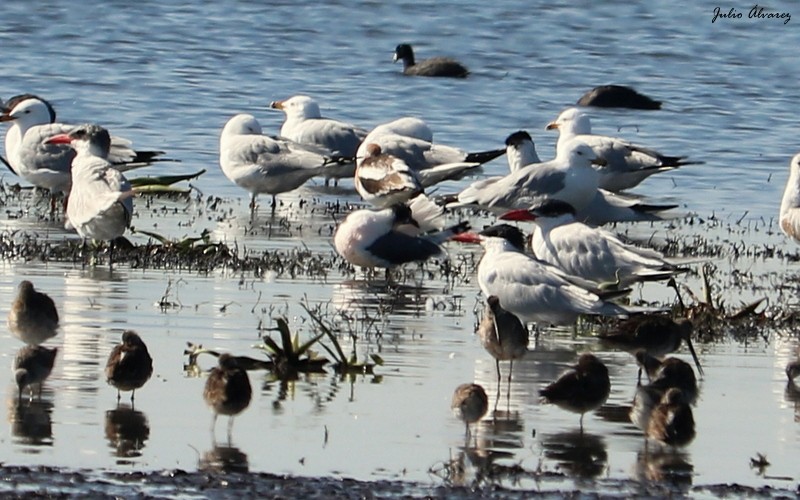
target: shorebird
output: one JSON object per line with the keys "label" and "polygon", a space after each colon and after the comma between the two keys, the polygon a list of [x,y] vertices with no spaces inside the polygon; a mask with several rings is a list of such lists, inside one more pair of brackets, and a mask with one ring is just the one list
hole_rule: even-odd
{"label": "shorebird", "polygon": [[599,291],[582,287],[590,283],[580,278],[568,276],[560,270],[524,253],[524,236],[520,230],[507,224],[499,224],[483,230],[479,233],[466,232],[452,237],[454,241],[482,244],[485,252],[478,266],[478,283],[485,296],[497,296],[502,307],[525,322],[534,322],[550,325],[563,325],[574,324],[579,315],[586,314],[612,316],[626,316],[632,311],[620,305],[607,301],[599,295]]}
{"label": "shorebird", "polygon": [[227,353],[222,353],[218,359],[218,366],[213,368],[206,382],[203,394],[204,400],[212,409],[214,413],[211,429],[213,435],[217,417],[221,414],[229,416],[227,436],[230,442],[234,417],[248,407],[251,399],[252,391],[247,372],[241,367],[235,357]]}
{"label": "shorebird", "polygon": [[670,388],[664,394],[660,401],[653,410],[646,429],[646,437],[674,447],[686,446],[695,438],[695,424],[691,407],[682,391],[676,388]]}
{"label": "shorebird", "polygon": [[40,344],[56,335],[59,324],[59,316],[54,302],[47,294],[35,290],[34,286],[29,280],[23,280],[18,287],[18,293],[11,306],[7,320],[8,327],[13,335],[27,344],[34,345]]}
{"label": "shorebird", "polygon": [[792,159],[790,163],[790,172],[784,192],[779,214],[781,230],[788,236],[798,242],[800,242],[800,154],[796,154]]}
{"label": "shorebird", "polygon": [[580,356],[576,365],[562,375],[554,382],[539,391],[544,402],[554,404],[563,409],[576,413],[580,413],[580,426],[583,431],[582,419],[585,413],[597,409],[605,403],[610,393],[610,382],[608,370],[604,364],[591,353],[585,353]]}
{"label": "shorebird", "polygon": [[553,199],[528,209],[513,210],[502,215],[500,220],[531,221],[535,226],[530,242],[532,252],[540,259],[572,275],[602,284],[614,284],[620,288],[637,282],[667,279],[677,274],[688,270],[670,262],[659,252],[625,243],[612,233],[602,229],[589,226],[576,220],[574,207],[565,202]]}
{"label": "shorebird", "polygon": [[276,139],[263,135],[259,122],[251,114],[237,114],[228,120],[220,135],[220,166],[225,176],[234,183],[250,193],[250,211],[255,214],[257,194],[272,194],[272,212],[277,206],[276,195],[297,189],[312,177],[323,174],[330,159],[296,142],[280,138]]}
{"label": "shorebird", "polygon": [[638,385],[629,414],[630,421],[639,428],[646,432],[655,407],[660,403],[668,390],[675,388],[681,391],[683,400],[688,404],[692,404],[696,401],[698,394],[697,380],[693,370],[689,364],[677,358],[671,357],[660,363],[651,373],[652,383],[645,385]]}
{"label": "shorebird", "polygon": [[673,170],[682,166],[703,163],[699,162],[686,161],[686,157],[666,156],[654,150],[643,147],[621,139],[591,134],[591,123],[588,114],[576,108],[568,108],[545,127],[549,130],[556,129],[560,132],[556,150],[558,154],[562,149],[570,147],[571,142],[577,140],[591,147],[597,157],[601,158],[606,162],[599,170],[598,187],[613,192],[617,192],[634,187],[653,174]]}
{"label": "shorebird", "polygon": [[673,319],[666,315],[660,314],[642,314],[630,318],[619,324],[617,331],[598,335],[604,343],[634,354],[638,350],[645,350],[649,355],[659,358],[676,351],[685,340],[700,375],[704,374],[691,340],[693,325],[690,319],[684,318]]}
{"label": "shorebird", "polygon": [[43,382],[48,378],[52,371],[57,353],[57,348],[50,349],[42,346],[29,346],[22,347],[18,352],[14,361],[14,367],[15,379],[18,389],[18,399],[22,399],[22,392],[25,387],[29,387],[31,398],[33,395],[33,385],[38,385],[38,395],[41,396]]}
{"label": "shorebird", "polygon": [[408,44],[400,44],[396,46],[392,62],[403,61],[403,74],[409,76],[443,77],[462,78],[466,78],[469,73],[468,69],[462,64],[452,58],[442,57],[434,57],[416,62],[412,46]]}
{"label": "shorebird", "polygon": [[509,360],[508,382],[510,386],[513,370],[513,360],[522,358],[526,354],[529,340],[528,330],[518,317],[502,308],[498,296],[489,296],[483,317],[478,327],[478,333],[484,348],[495,358],[498,384],[501,380],[500,361]]}
{"label": "shorebird", "polygon": [[451,227],[423,234],[419,230],[419,222],[413,218],[411,208],[404,204],[399,204],[380,210],[362,209],[351,212],[337,228],[334,237],[334,245],[339,255],[353,265],[369,268],[388,268],[410,262],[425,260],[442,252],[441,244],[459,233],[469,229],[468,223],[461,223]]}
{"label": "shorebird", "polygon": [[485,416],[488,410],[488,398],[486,393],[482,386],[472,383],[465,383],[457,387],[453,395],[451,407],[457,417],[465,423],[465,431],[466,437],[470,437],[470,424],[475,423]]}
{"label": "shorebird", "polygon": [[108,382],[117,389],[117,403],[121,399],[120,391],[131,391],[131,402],[134,402],[135,390],[141,388],[149,379],[153,373],[152,359],[145,344],[137,333],[129,330],[122,333],[122,343],[115,346],[112,350],[108,358],[105,370],[105,374]]}
{"label": "shorebird", "polygon": [[47,139],[46,144],[68,144],[77,152],[72,162],[72,184],[69,194],[66,212],[67,220],[65,225],[66,229],[75,229],[81,238],[111,242],[109,262],[113,265],[113,240],[121,236],[130,225],[133,211],[133,190],[127,179],[108,160],[111,139],[107,130],[97,125],[85,124],[73,128],[69,133],[56,135]]}
{"label": "shorebird", "polygon": [[321,153],[331,158],[338,158],[340,161],[328,165],[323,174],[327,180],[353,177],[355,170],[354,157],[359,146],[368,134],[366,130],[349,123],[338,120],[323,117],[318,104],[313,98],[303,95],[297,95],[287,99],[270,103],[270,108],[280,110],[285,113],[285,120],[280,130],[280,136],[300,144],[320,148]]}
{"label": "shorebird", "polygon": [[785,369],[786,374],[789,381],[793,382],[796,377],[800,374],[800,360],[795,360],[788,363]]}

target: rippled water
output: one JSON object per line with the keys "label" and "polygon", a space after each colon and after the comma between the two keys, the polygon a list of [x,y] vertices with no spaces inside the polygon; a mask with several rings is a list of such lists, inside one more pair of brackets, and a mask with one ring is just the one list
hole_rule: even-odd
{"label": "rippled water", "polygon": [[[286,225],[262,215],[254,226],[247,217],[245,195],[222,176],[216,161],[220,127],[234,112],[253,112],[267,131],[277,133],[283,114],[268,109],[268,102],[302,92],[314,96],[328,115],[369,127],[407,114],[425,118],[441,142],[476,150],[499,147],[507,134],[523,127],[532,133],[544,158],[551,156],[556,138],[542,127],[589,88],[604,83],[627,83],[666,103],[660,112],[591,110],[595,131],[617,135],[706,163],[650,179],[634,192],[722,221],[715,231],[696,229],[718,243],[797,249],[771,228],[792,155],[798,151],[796,106],[800,99],[794,52],[800,37],[792,22],[747,19],[737,20],[711,20],[714,5],[547,2],[436,2],[423,7],[417,2],[253,3],[229,1],[178,6],[165,2],[91,2],[87,4],[4,2],[2,98],[29,91],[51,99],[63,121],[97,121],[143,148],[162,148],[182,163],[161,165],[149,171],[208,172],[192,184],[203,194],[232,199],[225,215],[205,213],[203,204],[137,201],[135,226],[179,237],[210,229],[215,238],[251,249],[307,249],[333,260],[329,235],[335,223],[332,216],[299,208],[299,199],[314,197],[319,203],[358,200],[349,186],[332,191],[313,184],[283,197]],[[477,286],[428,279],[387,296],[333,267],[326,279],[270,273],[262,276],[220,270],[207,276],[118,268],[114,270],[15,260],[1,263],[0,304],[9,304],[19,279],[28,278],[54,297],[63,316],[57,365],[40,403],[17,405],[10,376],[5,391],[8,425],[0,427],[0,454],[5,462],[117,469],[195,468],[220,454],[255,471],[441,481],[429,472],[463,452],[463,426],[448,413],[451,391],[461,382],[478,381],[495,395],[494,364],[473,335]],[[619,422],[614,409],[631,403],[636,370],[625,353],[599,351],[611,368],[613,389],[606,414],[586,417],[584,435],[577,434],[577,417],[537,402],[536,390],[559,374],[582,349],[600,349],[591,338],[549,333],[516,368],[509,401],[502,397],[496,414],[478,424],[477,449],[464,454],[468,465],[492,459],[502,464],[564,471],[580,485],[587,478],[658,478],[664,462],[687,467],[695,484],[730,482],[787,487],[797,483],[798,415],[796,394],[786,390],[782,368],[793,353],[797,339],[767,333],[771,341],[704,345],[701,350],[707,374],[696,411],[698,437],[685,451],[643,459],[643,439],[630,423]],[[389,302],[393,309],[358,340],[358,356],[377,353],[387,362],[372,375],[343,380],[332,374],[307,377],[286,387],[253,373],[257,390],[251,407],[235,421],[233,448],[213,447],[208,430],[211,417],[201,398],[203,380],[183,374],[186,341],[243,353],[258,341],[258,326],[286,313],[293,327],[308,335],[307,317],[297,303],[302,298],[363,314]],[[116,406],[115,393],[101,377],[106,355],[125,328],[139,331],[155,354],[155,376],[137,396],[135,410]],[[473,72],[465,82],[403,78],[390,56],[399,42],[414,43],[419,57],[443,54],[459,57]],[[722,258],[719,265],[778,285],[795,271],[785,260]],[[39,221],[33,206],[17,219],[18,207],[8,207],[0,225],[58,239],[68,235],[56,224]],[[769,293],[773,300],[797,300],[775,285],[769,290],[739,284],[725,295],[732,305]],[[648,226],[629,229],[643,236],[692,235],[693,227]],[[0,334],[0,354],[9,366],[19,343],[6,332]],[[163,310],[156,305],[170,281],[181,307]],[[773,465],[760,477],[748,464],[757,451],[766,454]],[[669,295],[650,285],[638,293],[647,298]],[[506,170],[502,158],[486,167],[487,175]],[[785,1],[775,9],[791,11],[795,5]],[[464,182],[446,184],[442,191],[462,187]],[[450,248],[451,256],[473,251]],[[181,210],[172,217],[164,207]]]}

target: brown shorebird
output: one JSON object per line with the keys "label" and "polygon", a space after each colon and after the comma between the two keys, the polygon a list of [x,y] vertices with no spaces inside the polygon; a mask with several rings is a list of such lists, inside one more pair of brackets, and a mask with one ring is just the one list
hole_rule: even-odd
{"label": "brown shorebird", "polygon": [[694,403],[698,394],[697,380],[691,365],[675,357],[670,357],[660,363],[652,375],[652,383],[637,388],[629,415],[632,423],[646,432],[651,418],[655,409],[669,390],[675,388],[681,391],[683,400],[690,404]]}
{"label": "brown shorebird", "polygon": [[688,318],[679,318],[675,320],[665,315],[643,315],[634,316],[620,324],[617,332],[599,335],[603,342],[617,348],[633,353],[639,350],[643,350],[651,356],[659,358],[676,351],[685,340],[699,373],[703,376],[703,371],[691,341],[693,330],[693,323]]}
{"label": "brown shorebird", "polygon": [[790,382],[793,382],[796,377],[800,374],[800,360],[796,360],[788,363],[785,370],[787,377]]}
{"label": "brown shorebird", "polygon": [[25,346],[19,350],[15,358],[14,364],[15,378],[18,389],[18,399],[21,399],[24,387],[29,387],[31,398],[33,395],[33,385],[38,385],[38,394],[41,399],[42,386],[43,382],[48,378],[52,371],[57,353],[57,348],[48,349],[42,346]]}
{"label": "brown shorebird", "polygon": [[526,354],[529,340],[528,331],[525,325],[520,321],[518,317],[502,308],[498,296],[489,296],[487,300],[487,306],[478,328],[478,332],[483,346],[496,360],[497,381],[499,385],[501,380],[500,361],[510,361],[508,379],[509,386],[511,381],[513,369],[513,361],[522,357]]}
{"label": "brown shorebird", "polygon": [[213,368],[206,382],[203,396],[205,401],[212,409],[214,413],[211,429],[213,435],[217,417],[221,414],[229,416],[228,429],[228,441],[230,441],[234,417],[248,407],[251,399],[252,391],[247,373],[239,364],[237,358],[224,352],[218,359],[218,366]]}
{"label": "brown shorebird", "polygon": [[33,284],[26,279],[19,283],[19,291],[13,303],[9,312],[7,321],[9,329],[13,335],[27,344],[32,345],[40,344],[56,335],[59,324],[59,317],[53,300],[46,294],[35,290]]}
{"label": "brown shorebird", "polygon": [[118,389],[117,399],[119,403],[121,391],[131,391],[131,402],[134,401],[135,390],[143,386],[151,376],[153,371],[152,359],[144,342],[135,332],[129,330],[122,333],[122,343],[115,346],[109,356],[105,370],[108,382]]}
{"label": "brown shorebird", "polygon": [[465,423],[466,429],[466,436],[469,437],[470,433],[470,424],[479,421],[488,412],[488,398],[486,393],[482,386],[472,383],[465,383],[457,387],[453,396],[451,407],[456,415]]}
{"label": "brown shorebird", "polygon": [[689,403],[680,389],[670,388],[664,394],[650,417],[646,431],[646,437],[661,442],[670,446],[683,446],[691,442],[695,436],[695,424],[692,411]]}
{"label": "brown shorebird", "polygon": [[584,353],[579,357],[578,362],[573,368],[563,374],[554,382],[539,391],[544,402],[554,404],[562,409],[581,414],[580,421],[581,431],[583,428],[582,421],[585,413],[596,409],[604,404],[610,393],[610,381],[607,367],[596,357],[589,353]]}

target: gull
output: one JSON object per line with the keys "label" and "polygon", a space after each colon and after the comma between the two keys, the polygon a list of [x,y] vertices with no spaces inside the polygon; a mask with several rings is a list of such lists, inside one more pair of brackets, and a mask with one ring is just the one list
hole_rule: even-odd
{"label": "gull", "polygon": [[131,402],[134,402],[135,390],[141,388],[149,379],[153,373],[152,359],[144,342],[138,334],[129,330],[122,333],[122,342],[114,347],[109,355],[105,369],[105,373],[108,383],[117,388],[117,402],[120,402],[120,391],[131,391]]}
{"label": "gull", "polygon": [[45,293],[37,291],[29,280],[22,280],[18,287],[18,293],[14,300],[8,313],[7,324],[10,331],[13,335],[29,345],[38,345],[55,336],[59,325],[59,316],[54,302],[50,296]]}
{"label": "gull", "polygon": [[221,132],[220,141],[220,166],[226,177],[237,185],[250,193],[250,211],[255,212],[257,195],[264,193],[272,195],[272,211],[276,209],[276,195],[296,189],[312,177],[322,174],[325,170],[327,158],[293,141],[282,139],[276,139],[263,135],[259,122],[251,114],[238,114],[229,119]]}
{"label": "gull", "polygon": [[[666,219],[664,213],[677,205],[660,205],[644,203],[638,199],[607,191],[603,189],[597,189],[589,204],[582,209],[576,210],[576,219],[591,225],[597,226],[613,222],[655,221]],[[506,155],[511,173],[527,168],[530,165],[542,163],[536,152],[534,144],[529,133],[521,130],[510,135],[506,140]],[[489,178],[475,184],[485,184],[487,189],[499,178]],[[520,206],[511,208],[529,208]]]}
{"label": "gull", "polygon": [[485,250],[478,266],[478,285],[485,296],[496,296],[503,309],[519,317],[522,321],[556,325],[574,324],[580,314],[612,316],[626,316],[633,311],[615,303],[606,301],[597,290],[589,290],[577,284],[589,286],[588,282],[577,277],[570,277],[557,268],[524,253],[524,236],[520,230],[507,224],[499,224],[477,233],[466,232],[452,237],[455,242],[480,243]]}
{"label": "gull", "polygon": [[624,243],[615,235],[602,229],[589,226],[575,220],[575,210],[570,204],[557,200],[549,200],[536,207],[507,212],[501,216],[500,220],[533,221],[536,226],[530,241],[532,251],[538,258],[572,275],[603,284],[615,284],[622,287],[638,282],[668,279],[676,274],[688,271],[666,260],[660,252]]}
{"label": "gull", "polygon": [[[18,175],[35,186],[48,189],[52,194],[69,193],[71,182],[70,168],[76,152],[67,146],[46,142],[51,136],[70,132],[76,126],[56,122],[56,113],[51,104],[45,100],[32,94],[24,94],[13,98],[6,104],[7,108],[0,116],[0,120],[12,123],[5,136],[5,150],[10,168]],[[130,141],[112,135],[108,151],[108,159],[117,170],[123,171],[142,166],[161,160],[157,156],[164,153],[160,151],[133,151]]]}
{"label": "gull", "polygon": [[469,73],[468,69],[463,65],[454,59],[443,57],[436,57],[416,62],[411,44],[398,44],[395,50],[392,62],[403,61],[403,74],[410,76],[445,77],[466,78]]}
{"label": "gull", "polygon": [[107,130],[97,125],[88,124],[75,127],[66,134],[59,134],[47,139],[46,144],[68,144],[77,152],[72,162],[72,184],[69,194],[66,213],[67,217],[66,227],[75,229],[81,238],[106,241],[111,241],[111,253],[113,258],[113,240],[123,235],[130,224],[133,210],[133,199],[134,193],[128,180],[107,160],[111,141],[110,136]]}
{"label": "gull", "polygon": [[576,365],[562,375],[555,381],[539,391],[544,402],[554,404],[563,409],[576,413],[580,413],[580,426],[583,430],[582,420],[585,413],[597,409],[605,403],[610,393],[610,381],[607,367],[597,357],[590,353],[585,353],[580,356]]}
{"label": "gull", "polygon": [[337,164],[329,166],[325,173],[326,179],[336,179],[353,176],[355,167],[351,159],[355,156],[357,149],[367,135],[367,131],[352,124],[337,120],[323,117],[318,104],[313,98],[303,95],[297,95],[281,101],[272,101],[269,107],[285,112],[285,120],[280,130],[280,136],[304,145],[312,145],[319,148],[328,157],[341,159]]}
{"label": "gull", "polygon": [[418,230],[420,224],[412,216],[412,209],[403,203],[382,210],[362,209],[351,212],[338,227],[334,236],[334,245],[338,253],[348,262],[353,265],[368,268],[388,268],[410,262],[421,261],[442,253],[441,244],[461,232],[468,230],[469,226],[464,222],[448,228],[428,233],[410,232],[409,228]]}
{"label": "gull", "polygon": [[359,147],[356,156],[358,164],[367,154],[367,145],[376,143],[383,152],[398,158],[406,163],[410,169],[423,175],[422,180],[424,187],[449,179],[456,179],[462,177],[471,170],[504,154],[506,150],[500,149],[470,153],[451,146],[433,143],[433,135],[428,125],[421,118],[406,117],[376,126],[366,137]]}
{"label": "gull", "polygon": [[404,161],[392,155],[383,153],[380,146],[376,144],[367,144],[364,159],[359,160],[355,173],[354,182],[356,190],[364,200],[380,208],[388,207],[398,203],[402,203],[422,193],[423,187],[418,174],[411,169]]}
{"label": "gull", "polygon": [[216,420],[219,414],[229,415],[228,430],[228,441],[230,441],[234,417],[248,407],[252,396],[252,389],[247,372],[240,365],[236,357],[224,352],[218,359],[218,366],[213,368],[207,379],[204,389],[203,396],[205,401],[212,409],[214,413],[211,429],[213,436]]}
{"label": "gull", "polygon": [[617,192],[634,187],[653,174],[672,170],[681,166],[702,163],[686,161],[686,157],[665,156],[654,150],[642,147],[621,139],[592,134],[589,116],[577,108],[568,108],[545,127],[549,130],[558,129],[560,134],[557,144],[557,153],[572,141],[577,139],[589,145],[599,157],[607,163],[600,171],[599,187],[612,192]]}
{"label": "gull", "polygon": [[512,168],[512,172],[505,176],[493,177],[475,182],[458,194],[456,203],[449,203],[447,207],[474,206],[499,214],[515,208],[527,208],[549,199],[558,199],[572,204],[577,210],[581,210],[589,204],[597,194],[597,184],[599,175],[591,164],[602,162],[588,145],[575,141],[567,148],[562,149],[555,159],[546,162],[529,164],[520,168]]}
{"label": "gull", "polygon": [[52,371],[57,353],[57,348],[50,349],[42,346],[33,346],[29,345],[20,349],[15,357],[14,364],[14,369],[15,379],[18,389],[18,399],[22,399],[22,393],[25,387],[29,387],[31,398],[33,395],[33,385],[38,385],[38,394],[41,399],[42,386],[43,382],[48,378]]}
{"label": "gull", "polygon": [[792,159],[790,163],[790,172],[782,199],[779,216],[781,230],[788,236],[798,242],[800,242],[800,154],[796,154]]}

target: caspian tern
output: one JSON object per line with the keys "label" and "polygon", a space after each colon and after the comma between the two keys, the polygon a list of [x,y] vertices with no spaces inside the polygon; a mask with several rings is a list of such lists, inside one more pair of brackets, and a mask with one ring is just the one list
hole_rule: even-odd
{"label": "caspian tern", "polygon": [[655,110],[661,108],[661,102],[654,100],[630,87],[618,85],[602,85],[594,88],[584,94],[577,102],[577,106],[590,106],[608,108],[619,108],[640,109]]}
{"label": "caspian tern", "polygon": [[478,283],[485,296],[497,296],[501,307],[526,322],[534,322],[549,325],[561,325],[574,324],[580,314],[615,316],[627,316],[631,311],[620,305],[605,300],[594,291],[590,291],[574,283],[589,283],[577,277],[571,277],[554,267],[524,253],[524,236],[520,230],[506,224],[499,224],[483,230],[479,233],[463,233],[451,238],[456,242],[481,243],[485,252],[478,266]]}
{"label": "caspian tern", "polygon": [[398,44],[395,50],[392,62],[403,61],[403,74],[409,76],[443,77],[462,78],[466,78],[470,72],[464,65],[453,59],[445,57],[435,57],[416,62],[412,47],[408,44]]}
{"label": "caspian tern", "polygon": [[474,206],[500,214],[515,208],[527,208],[550,199],[558,199],[572,204],[578,211],[589,205],[598,192],[597,182],[599,175],[592,165],[601,161],[588,145],[575,140],[569,148],[563,148],[556,158],[547,162],[530,164],[518,169],[513,169],[510,174],[500,177],[493,177],[475,182],[458,194],[458,201],[447,207]]}
{"label": "caspian tern", "polygon": [[125,330],[122,335],[122,342],[114,347],[108,357],[105,369],[106,381],[117,389],[117,402],[120,402],[120,391],[131,391],[131,402],[133,403],[136,389],[141,388],[149,379],[153,373],[152,359],[144,342],[138,334],[130,330]]}
{"label": "caspian tern", "polygon": [[787,181],[782,200],[779,217],[781,230],[788,236],[798,242],[800,242],[800,154],[796,154],[792,159],[790,163],[790,173]]}
{"label": "caspian tern", "polygon": [[280,136],[298,143],[319,147],[327,157],[342,159],[338,163],[329,165],[324,175],[328,179],[337,179],[354,176],[355,167],[353,159],[359,146],[367,135],[368,131],[352,124],[337,120],[323,117],[317,102],[310,97],[303,95],[297,95],[284,100],[271,102],[270,107],[284,112],[286,118],[280,130]]}
{"label": "caspian tern", "polygon": [[42,343],[56,335],[59,325],[59,316],[54,302],[50,296],[45,293],[36,290],[31,282],[23,279],[18,286],[19,291],[12,304],[8,314],[7,321],[8,328],[12,335],[30,345],[37,345]]}
{"label": "caspian tern", "polygon": [[276,195],[296,189],[311,178],[325,173],[327,158],[308,149],[302,145],[289,140],[276,139],[263,135],[259,122],[251,114],[238,114],[229,119],[221,132],[220,141],[220,167],[227,178],[250,193],[250,211],[255,212],[257,194],[272,194],[272,211],[276,209]]}
{"label": "caspian tern", "polygon": [[334,245],[338,253],[352,265],[368,268],[388,268],[414,261],[423,261],[442,252],[441,244],[459,233],[469,229],[469,225],[464,222],[443,230],[425,234],[410,234],[407,226],[418,227],[417,221],[413,219],[411,210],[407,205],[399,204],[382,210],[362,209],[351,212],[338,227],[334,236]]}
{"label": "caspian tern", "polygon": [[18,400],[21,400],[23,391],[25,387],[29,387],[31,398],[33,395],[33,385],[38,385],[38,394],[41,399],[42,387],[44,381],[48,378],[52,371],[57,353],[57,348],[48,348],[41,346],[34,346],[28,345],[20,349],[16,355],[14,361],[14,373],[18,391]]}
{"label": "caspian tern", "polygon": [[451,408],[458,418],[464,422],[466,426],[465,436],[470,437],[470,424],[478,421],[485,416],[488,411],[488,397],[482,386],[472,383],[466,383],[458,386],[454,392],[451,404]]}
{"label": "caspian tern", "polygon": [[354,182],[356,190],[364,200],[380,208],[388,207],[399,203],[403,203],[423,192],[423,188],[418,175],[402,160],[392,155],[383,153],[380,146],[376,144],[367,144],[364,158],[359,160],[355,175]]}
{"label": "caspian tern", "polygon": [[404,161],[410,169],[421,174],[421,180],[425,188],[444,180],[460,178],[473,169],[504,154],[504,149],[470,153],[454,147],[440,144],[434,144],[431,130],[425,122],[417,118],[407,117],[376,126],[362,142],[356,154],[358,164],[367,154],[367,144],[378,144],[382,151]]}
{"label": "caspian tern", "polygon": [[536,257],[572,275],[603,284],[616,284],[623,287],[636,282],[668,279],[676,274],[688,271],[668,261],[657,251],[623,243],[617,236],[603,229],[592,227],[575,220],[575,209],[567,203],[557,200],[549,200],[538,206],[528,209],[513,210],[502,215],[500,220],[533,221],[536,226],[530,241],[532,251]]}
{"label": "caspian tern", "polygon": [[[576,211],[576,220],[595,226],[613,222],[658,221],[666,218],[662,214],[666,211],[674,208],[678,205],[657,205],[644,203],[640,200],[613,193],[599,188],[587,207]],[[516,172],[530,165],[541,163],[530,135],[524,131],[519,131],[510,135],[506,140],[507,150],[507,158],[511,172]],[[490,185],[494,181],[490,178],[480,182]]]}
{"label": "caspian tern", "polygon": [[686,157],[665,156],[654,150],[642,147],[621,139],[591,134],[590,116],[576,108],[568,108],[559,115],[556,120],[547,125],[546,129],[558,129],[560,134],[557,144],[557,154],[572,141],[577,139],[589,145],[597,156],[605,160],[606,165],[600,169],[599,188],[613,192],[617,192],[634,187],[653,174],[672,170],[685,165],[703,163],[686,161]]}
{"label": "caspian tern", "polygon": [[129,182],[108,160],[111,140],[107,130],[97,125],[88,124],[75,127],[68,133],[53,136],[45,141],[48,144],[69,144],[77,153],[72,162],[72,182],[67,205],[67,228],[74,228],[81,238],[108,241],[112,241],[123,234],[130,224],[133,210],[133,191]]}
{"label": "caspian tern", "polygon": [[597,409],[605,403],[610,393],[610,382],[608,369],[597,357],[590,353],[585,353],[580,356],[576,365],[562,375],[555,381],[539,391],[545,403],[551,403],[563,409],[580,414],[580,425],[583,430],[582,420],[585,413]]}
{"label": "caspian tern", "polygon": [[[69,133],[75,126],[56,122],[56,114],[51,104],[42,98],[28,94],[13,97],[7,104],[7,109],[0,117],[0,121],[12,122],[5,137],[5,150],[9,164],[16,174],[37,187],[49,189],[53,194],[69,193],[71,182],[70,168],[76,153],[68,146],[46,142],[51,136]],[[111,136],[108,159],[117,170],[123,171],[147,165],[152,162],[162,160],[156,157],[164,153],[160,151],[134,151],[129,140]]]}

